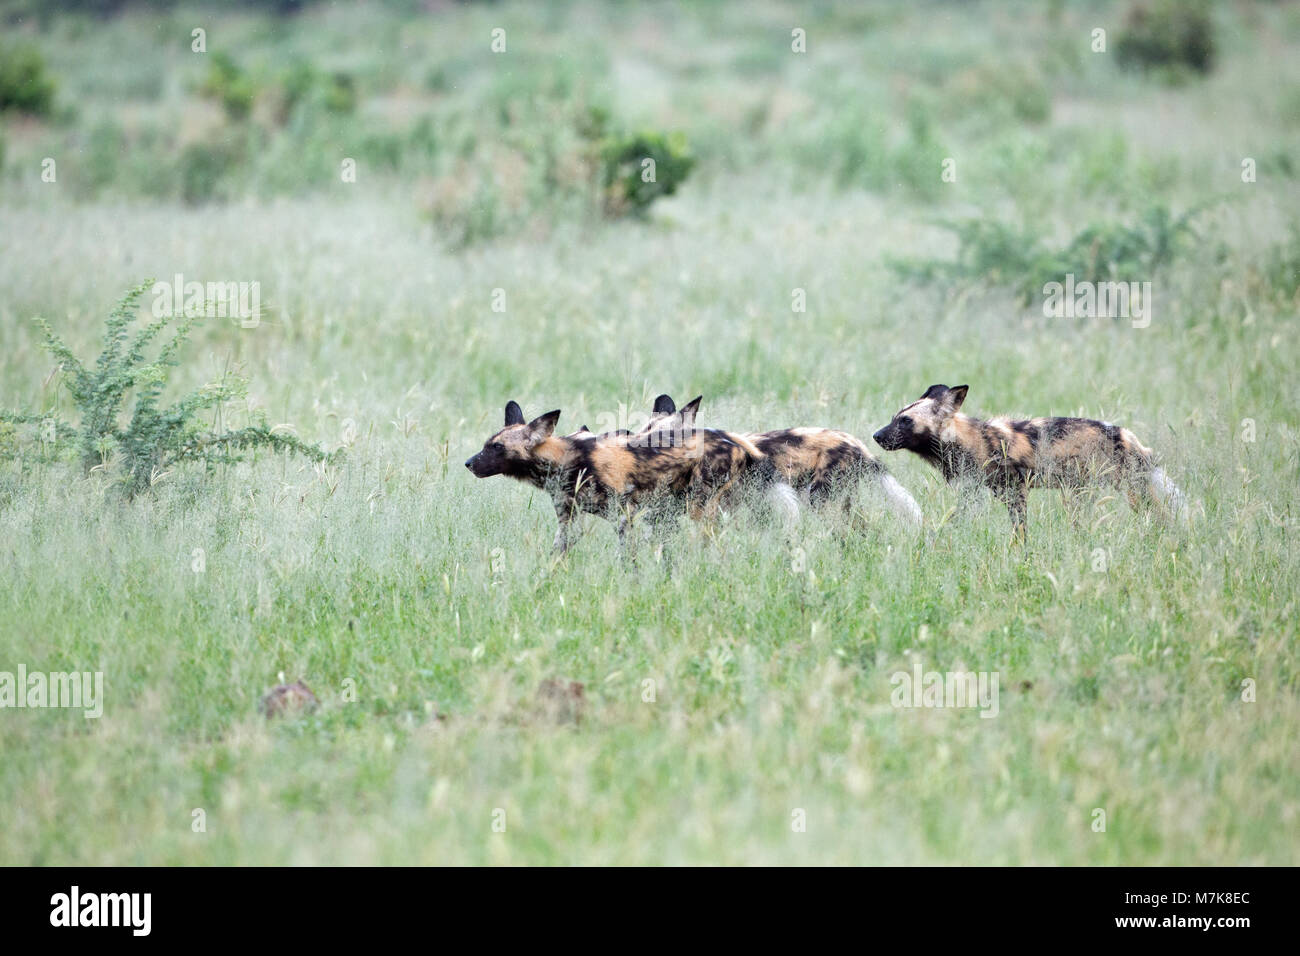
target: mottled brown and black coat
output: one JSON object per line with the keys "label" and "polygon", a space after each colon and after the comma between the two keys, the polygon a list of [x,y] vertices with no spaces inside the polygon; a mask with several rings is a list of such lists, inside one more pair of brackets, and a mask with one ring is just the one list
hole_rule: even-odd
{"label": "mottled brown and black coat", "polygon": [[1135,507],[1141,500],[1162,502],[1176,512],[1183,511],[1183,495],[1154,462],[1153,453],[1128,430],[1105,421],[1067,417],[977,419],[960,413],[969,386],[948,387],[942,384],[931,386],[922,397],[900,410],[874,437],[884,450],[910,450],[939,469],[947,481],[970,477],[986,485],[1009,508],[1016,537],[1024,538],[1028,489],[1035,487],[1054,487],[1068,493],[1093,483],[1110,484],[1122,490]]}
{"label": "mottled brown and black coat", "polygon": [[[913,499],[862,441],[847,432],[821,427],[798,427],[757,433],[739,433],[734,436],[751,443],[771,461],[775,475],[796,491],[807,496],[809,504],[815,507],[833,498],[845,501],[863,478],[870,479],[881,486],[890,502],[901,515],[918,524],[921,520],[921,511]],[[673,424],[674,403],[668,395],[660,395],[656,401],[648,430]],[[696,398],[676,414],[693,424],[701,398]]]}
{"label": "mottled brown and black coat", "polygon": [[512,401],[505,408],[505,426],[486,441],[482,449],[464,463],[478,477],[506,475],[544,490],[551,496],[559,524],[554,548],[563,553],[570,545],[570,522],[579,511],[615,520],[622,539],[635,513],[645,510],[653,521],[685,511],[696,519],[712,518],[723,501],[747,482],[771,483],[771,467],[753,444],[715,429],[675,428],[672,437],[625,431],[594,434],[584,429],[564,437],[553,434],[560,413],[557,409],[526,423],[519,405]]}

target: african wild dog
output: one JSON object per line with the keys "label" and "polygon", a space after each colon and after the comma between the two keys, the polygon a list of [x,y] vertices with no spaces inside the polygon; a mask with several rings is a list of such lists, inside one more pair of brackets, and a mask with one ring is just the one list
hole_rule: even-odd
{"label": "african wild dog", "polygon": [[1016,420],[1003,417],[983,421],[959,413],[969,386],[948,387],[941,384],[931,386],[922,397],[899,411],[873,438],[886,450],[909,449],[940,469],[946,481],[971,476],[988,486],[1010,511],[1014,536],[1023,540],[1025,534],[1027,495],[1031,486],[1055,487],[1067,494],[1092,482],[1110,483],[1124,491],[1133,507],[1141,500],[1163,503],[1176,515],[1184,515],[1186,507],[1182,492],[1153,461],[1153,454],[1130,431],[1107,422],[1079,418],[1055,417]]}
{"label": "african wild dog", "polygon": [[505,407],[505,427],[490,437],[479,452],[464,463],[477,478],[504,474],[543,489],[551,495],[559,524],[554,549],[562,554],[570,545],[569,524],[579,511],[617,519],[620,541],[625,541],[626,532],[635,513],[646,509],[652,523],[685,509],[694,519],[711,519],[725,498],[750,481],[768,487],[776,482],[771,466],[751,443],[712,429],[681,429],[673,440],[648,441],[625,430],[597,435],[583,430],[564,437],[553,434],[561,411],[555,410],[526,423],[520,406],[512,400]]}
{"label": "african wild dog", "polygon": [[[679,409],[669,395],[661,394],[655,400],[649,419],[635,435],[635,439],[652,447],[680,440],[680,436],[696,428],[695,424],[702,398],[698,396]],[[768,464],[764,483],[766,491],[762,499],[789,523],[799,520],[798,493],[779,468],[777,459],[772,459]],[[767,453],[753,442],[753,435],[738,435],[719,429],[725,435],[737,441],[752,445],[767,458]],[[729,496],[721,501],[729,507],[732,502]]]}
{"label": "african wild dog", "polygon": [[[757,433],[741,433],[740,437],[750,442],[771,459],[775,473],[816,507],[833,498],[848,504],[860,478],[868,478],[879,486],[896,512],[911,523],[921,524],[922,516],[919,506],[862,441],[843,431],[817,427],[801,427]],[[657,398],[647,431],[672,422],[676,410],[672,399],[666,394]],[[693,423],[701,401],[698,397],[676,414],[688,423]]]}

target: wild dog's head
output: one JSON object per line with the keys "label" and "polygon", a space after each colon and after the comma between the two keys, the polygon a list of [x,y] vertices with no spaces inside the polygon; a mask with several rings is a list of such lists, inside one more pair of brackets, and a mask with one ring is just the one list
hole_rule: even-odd
{"label": "wild dog's head", "polygon": [[875,432],[873,438],[886,451],[906,449],[928,457],[932,455],[940,434],[962,405],[968,390],[967,384],[951,388],[937,383],[928,389],[923,396],[898,412],[889,424]]}
{"label": "wild dog's head", "polygon": [[652,410],[646,423],[639,431],[643,433],[660,426],[677,413],[677,408],[673,399],[668,394],[661,394],[655,400]]}
{"label": "wild dog's head", "polygon": [[675,438],[680,438],[693,431],[702,396],[698,396],[679,410],[670,396],[664,393],[656,398],[652,411],[647,422],[636,434],[642,436],[655,435],[656,441],[664,439],[663,444],[676,444]]}
{"label": "wild dog's head", "polygon": [[534,449],[551,436],[561,413],[557,409],[526,423],[521,408],[514,400],[505,406],[505,427],[489,438],[480,451],[465,462],[466,467],[477,477],[483,478],[501,474],[519,474],[525,472],[534,462]]}

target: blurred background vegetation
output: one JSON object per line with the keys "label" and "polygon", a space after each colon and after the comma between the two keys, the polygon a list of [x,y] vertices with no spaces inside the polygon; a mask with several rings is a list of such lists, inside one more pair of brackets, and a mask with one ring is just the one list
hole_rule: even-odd
{"label": "blurred background vegetation", "polygon": [[[951,195],[937,173],[945,157],[961,156],[960,179],[986,210],[1015,197],[1031,216],[1063,185],[1105,211],[1124,213],[1167,200],[1180,184],[1216,190],[1210,156],[1193,160],[1168,141],[1158,159],[1134,139],[1159,136],[1159,130],[1090,132],[1099,104],[1128,90],[1214,84],[1216,63],[1267,35],[1277,42],[1300,33],[1300,11],[1291,5],[1249,2],[1215,8],[1198,0],[1134,0],[1077,6],[1066,2],[995,5],[452,3],[395,0],[357,4],[220,2],[196,6],[169,2],[5,0],[0,6],[0,109],[4,113],[2,189],[11,197],[39,188],[40,160],[51,156],[74,197],[173,200],[194,204],[338,192],[343,159],[356,160],[358,181],[399,192],[454,246],[585,217],[639,215],[695,172],[703,180],[761,170],[796,189],[821,187],[901,195],[939,209]],[[1281,134],[1257,160],[1261,175],[1296,176],[1300,124],[1300,83],[1287,79],[1274,122]],[[1252,76],[1206,92],[1224,111],[1243,108]],[[1106,26],[1107,56],[1090,50],[1089,30]],[[802,29],[814,56],[792,54],[793,28]],[[643,182],[640,160],[656,160],[656,183]],[[492,30],[506,28],[504,53],[492,53]],[[195,29],[204,29],[205,52],[193,52]],[[933,27],[925,43],[901,41]],[[1233,166],[1247,144],[1233,144]]]}
{"label": "blurred background vegetation", "polygon": [[[0,443],[0,600],[0,657],[48,670],[104,668],[112,712],[89,731],[79,714],[46,711],[0,722],[0,863],[593,862],[1295,863],[1300,719],[1295,484],[1299,456],[1295,321],[1300,304],[1300,5],[1266,1],[571,2],[286,4],[52,3],[0,0],[0,409],[21,413]],[[598,519],[560,565],[547,560],[556,518],[541,492],[472,478],[460,464],[496,429],[511,397],[532,414],[561,407],[564,431],[648,409],[657,392],[706,397],[701,422],[742,430],[826,424],[866,437],[934,381],[970,382],[973,414],[1083,414],[1132,426],[1205,513],[1187,536],[1108,500],[1080,527],[1054,495],[1032,499],[1030,548],[1008,551],[1004,510],[956,518],[965,498],[913,455],[887,457],[932,526],[911,546],[885,524],[807,516],[798,575],[781,530],[740,516],[713,533],[683,530],[675,571],[620,568],[613,526]],[[245,436],[295,434],[342,462],[266,454],[207,473],[160,443],[84,473],[76,434],[46,423],[111,419],[117,400],[75,369],[137,380],[132,347],[93,360],[124,331],[122,291],[178,272],[190,279],[260,281],[265,314],[255,329],[229,317],[198,323],[175,368],[144,356],[146,411],[115,443],[148,447],[170,401],[202,407],[201,427]],[[1003,673],[1003,716],[893,710],[887,680],[921,651],[927,664]],[[1156,311],[1149,329],[1115,317],[1046,318],[1037,297],[1063,274],[1153,281]],[[580,731],[538,726],[520,714],[543,678],[585,681],[591,710]],[[255,707],[281,671],[314,687],[324,706],[311,720],[268,726]],[[107,494],[118,476],[151,488],[120,507]],[[491,808],[509,808],[511,838],[487,832]],[[656,708],[641,699],[642,676],[662,677]],[[808,833],[790,832],[791,807],[808,808]],[[193,807],[210,811],[208,835],[191,832]],[[337,701],[345,678],[362,688],[357,704]],[[1110,836],[1090,829],[1095,807],[1110,814]],[[1242,678],[1259,680],[1258,703],[1241,701]]]}

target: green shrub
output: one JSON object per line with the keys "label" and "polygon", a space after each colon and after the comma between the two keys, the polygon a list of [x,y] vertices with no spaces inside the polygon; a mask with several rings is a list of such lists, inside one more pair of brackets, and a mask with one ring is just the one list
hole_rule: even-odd
{"label": "green shrub", "polygon": [[211,53],[208,73],[198,90],[201,94],[218,102],[231,120],[238,121],[244,119],[250,114],[257,89],[250,76],[225,52]]}
{"label": "green shrub", "polygon": [[275,103],[276,118],[281,125],[288,121],[295,109],[305,104],[316,102],[328,112],[347,115],[355,112],[357,101],[355,81],[350,74],[339,72],[324,75],[305,59],[298,59],[285,70],[271,88],[278,99]]}
{"label": "green shrub", "polygon": [[341,72],[334,72],[323,79],[323,101],[325,108],[331,112],[343,114],[351,114],[356,110],[357,96],[354,79],[351,75]]}
{"label": "green shrub", "polygon": [[1129,9],[1124,31],[1115,44],[1117,60],[1122,67],[1144,69],[1188,69],[1203,74],[1212,70],[1216,49],[1211,8],[1206,0],[1140,0]]}
{"label": "green shrub", "polygon": [[1191,220],[1202,210],[1198,208],[1174,218],[1165,206],[1153,206],[1133,225],[1110,223],[1087,226],[1062,248],[1051,249],[1038,234],[999,222],[976,219],[942,225],[957,235],[960,245],[956,261],[891,261],[892,268],[906,278],[925,281],[981,280],[990,284],[1011,286],[1025,305],[1039,294],[1044,284],[1072,273],[1077,281],[1104,282],[1148,277],[1170,262],[1196,238]]}
{"label": "green shrub", "polygon": [[[515,104],[506,117],[500,112],[451,115],[435,129],[418,123],[404,141],[364,136],[359,144],[374,164],[383,165],[431,159],[435,170],[418,181],[416,203],[434,225],[440,240],[455,248],[526,229],[546,228],[549,223],[590,219],[597,216],[641,215],[660,196],[676,192],[694,164],[682,137],[651,132],[627,135],[615,130],[605,110],[580,100],[566,103],[535,98]],[[645,161],[653,160],[653,177]]]}
{"label": "green shrub", "polygon": [[[201,413],[241,396],[247,383],[230,377],[203,386],[166,407],[160,400],[178,355],[198,317],[179,320],[170,339],[151,361],[145,356],[151,345],[173,320],[172,316],[159,317],[131,335],[142,297],[152,284],[147,282],[129,290],[107,319],[102,350],[92,367],[81,362],[44,319],[36,319],[44,334],[43,347],[58,360],[69,393],[81,416],[75,427],[49,416],[3,415],[0,420],[10,425],[40,423],[46,438],[73,439],[80,464],[87,472],[111,460],[121,465],[120,482],[129,498],[151,487],[162,474],[185,462],[198,461],[210,466],[240,460],[242,451],[261,447],[298,453],[316,462],[328,457],[320,448],[306,444],[291,435],[271,430],[264,420],[238,430],[218,431],[198,420]],[[125,427],[119,422],[128,397],[134,397],[134,406]]]}
{"label": "green shrub", "polygon": [[14,111],[39,116],[48,116],[53,109],[55,88],[53,80],[45,74],[44,60],[36,48],[26,44],[0,45],[0,112]]}
{"label": "green shrub", "polygon": [[688,153],[685,137],[679,133],[662,134],[651,130],[629,135],[619,135],[606,138],[600,149],[601,173],[605,211],[611,215],[644,215],[649,206],[659,197],[673,194],[692,170],[696,160]]}

